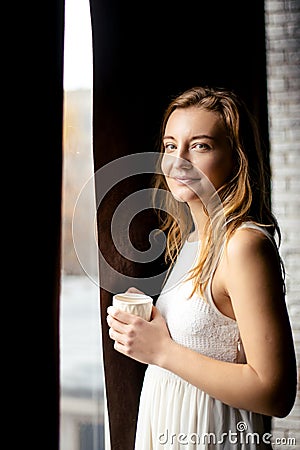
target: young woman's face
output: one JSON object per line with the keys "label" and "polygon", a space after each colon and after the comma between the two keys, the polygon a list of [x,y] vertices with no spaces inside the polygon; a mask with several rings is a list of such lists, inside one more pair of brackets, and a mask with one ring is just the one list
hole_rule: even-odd
{"label": "young woman's face", "polygon": [[176,199],[188,203],[199,199],[207,194],[207,190],[216,190],[224,184],[233,173],[233,153],[226,135],[226,131],[222,121],[217,114],[194,107],[184,109],[176,109],[170,116],[167,122],[163,139],[164,151],[162,162],[162,169],[171,192]]}

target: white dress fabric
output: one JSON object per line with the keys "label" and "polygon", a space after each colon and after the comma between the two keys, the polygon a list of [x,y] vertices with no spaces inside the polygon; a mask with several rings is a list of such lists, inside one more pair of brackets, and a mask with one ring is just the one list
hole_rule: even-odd
{"label": "white dress fabric", "polygon": [[[136,433],[135,450],[205,450],[209,449],[228,450],[237,449],[241,450],[270,449],[270,437],[267,433],[265,416],[247,411],[231,407],[212,397],[171,372],[150,364],[146,370],[140,401]],[[184,281],[186,274],[196,260],[199,243],[186,241],[181,251],[156,304],[166,321],[173,341],[215,359],[241,364],[244,360],[238,327],[236,321],[222,314],[215,305],[211,293],[211,284],[214,271],[213,269],[207,288],[207,302],[196,294],[189,298],[192,288],[192,281]],[[258,228],[255,224],[247,223],[242,226]]]}

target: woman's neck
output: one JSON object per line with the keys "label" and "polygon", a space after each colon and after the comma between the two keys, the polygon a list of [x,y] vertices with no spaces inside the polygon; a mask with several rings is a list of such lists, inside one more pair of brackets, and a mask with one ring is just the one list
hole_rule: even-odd
{"label": "woman's neck", "polygon": [[191,240],[202,240],[205,227],[209,219],[209,218],[203,207],[203,203],[199,202],[188,203],[192,217],[194,224],[195,229],[192,234],[193,235],[193,239]]}

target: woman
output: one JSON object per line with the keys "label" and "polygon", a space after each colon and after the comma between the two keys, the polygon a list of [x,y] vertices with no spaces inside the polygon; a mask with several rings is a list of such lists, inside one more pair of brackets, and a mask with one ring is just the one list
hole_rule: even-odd
{"label": "woman", "polygon": [[256,124],[244,103],[235,93],[222,89],[195,87],[181,94],[170,103],[163,118],[161,133],[161,174],[157,173],[155,186],[173,194],[165,196],[164,215],[160,214],[162,229],[167,235],[166,258],[171,264],[167,280],[157,301],[150,323],[109,306],[107,318],[110,336],[115,342],[115,349],[125,355],[148,365],[141,394],[135,444],[135,450],[231,448],[248,449],[271,448],[272,437],[269,433],[269,418],[287,416],[294,404],[296,388],[296,369],[294,345],[285,299],[283,264],[279,255],[280,232],[278,224],[269,207],[268,194],[268,177]]}

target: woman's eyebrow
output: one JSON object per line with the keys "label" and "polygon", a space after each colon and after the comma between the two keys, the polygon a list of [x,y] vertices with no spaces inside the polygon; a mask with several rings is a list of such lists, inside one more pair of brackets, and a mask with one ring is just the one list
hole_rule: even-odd
{"label": "woman's eyebrow", "polygon": [[[192,140],[201,139],[206,138],[204,139],[214,140],[215,138],[211,136],[205,134],[201,134],[199,135],[194,136],[190,139]],[[172,136],[165,136],[164,135],[163,140],[167,139],[171,139],[174,140],[176,139]]]}
{"label": "woman's eyebrow", "polygon": [[163,140],[167,139],[171,139],[174,140],[176,139],[172,136],[165,136],[164,135]]}
{"label": "woman's eyebrow", "polygon": [[205,134],[201,134],[199,135],[193,136],[191,140],[201,139],[205,138],[206,139],[212,140],[216,139],[212,136],[210,136]]}

